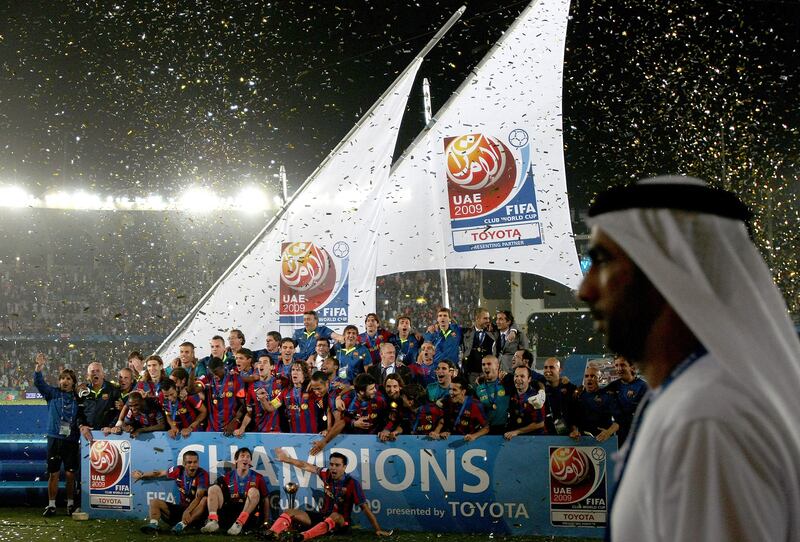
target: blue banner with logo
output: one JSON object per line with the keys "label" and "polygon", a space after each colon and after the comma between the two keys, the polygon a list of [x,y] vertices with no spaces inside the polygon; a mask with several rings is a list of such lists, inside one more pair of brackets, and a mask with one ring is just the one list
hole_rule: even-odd
{"label": "blue banner with logo", "polygon": [[[616,441],[601,443],[586,437],[577,442],[565,437],[517,437],[509,442],[498,436],[485,436],[469,444],[457,436],[441,442],[422,437],[400,436],[396,442],[382,443],[372,436],[343,435],[334,440],[320,456],[308,457],[314,435],[250,433],[241,438],[227,438],[218,433],[194,433],[187,439],[171,439],[162,432],[142,435],[136,439],[103,435],[95,431],[95,442],[82,454],[83,508],[93,518],[146,518],[150,499],[158,498],[177,503],[177,489],[172,479],[133,481],[132,470],[164,470],[180,461],[182,454],[190,449],[199,453],[201,466],[209,471],[211,481],[233,466],[233,454],[241,447],[248,447],[253,453],[253,468],[265,476],[273,509],[288,507],[290,501],[283,487],[288,481],[296,482],[300,488],[295,497],[297,506],[314,508],[322,501],[322,484],[317,476],[276,461],[274,449],[282,446],[291,456],[321,466],[335,450],[348,457],[347,471],[360,480],[373,511],[384,529],[439,532],[480,532],[517,535],[600,536],[607,519],[607,502],[612,489],[609,474],[613,472],[612,452],[616,451]],[[364,514],[356,512],[353,520],[367,529],[371,528]]]}

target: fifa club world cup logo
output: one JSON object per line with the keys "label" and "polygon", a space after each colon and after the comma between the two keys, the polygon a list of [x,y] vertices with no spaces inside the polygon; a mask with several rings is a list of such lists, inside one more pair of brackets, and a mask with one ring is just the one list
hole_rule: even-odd
{"label": "fifa club world cup logo", "polygon": [[574,486],[583,482],[591,471],[591,462],[584,452],[574,447],[563,447],[558,449],[551,455],[550,462],[550,472],[552,477],[560,483],[566,486]]}
{"label": "fifa club world cup logo", "polygon": [[119,479],[123,469],[123,460],[118,446],[112,441],[97,440],[91,445],[89,457],[91,476],[91,488],[103,488],[111,486]]}
{"label": "fifa club world cup logo", "polygon": [[563,446],[565,447],[549,447],[550,501],[550,515],[552,524],[562,526],[605,526],[607,515],[606,462],[606,452],[601,446]]}
{"label": "fifa club world cup logo", "polygon": [[334,262],[330,254],[321,247],[309,242],[283,243],[281,258],[281,314],[301,314],[306,311],[315,309],[325,302],[332,292],[336,283],[336,270]]}
{"label": "fifa club world cup logo", "polygon": [[453,138],[444,138],[445,148],[449,206],[452,219],[473,218],[490,212],[501,206],[513,191],[517,176],[517,167],[511,151],[505,144],[498,139],[484,134],[468,134]]}

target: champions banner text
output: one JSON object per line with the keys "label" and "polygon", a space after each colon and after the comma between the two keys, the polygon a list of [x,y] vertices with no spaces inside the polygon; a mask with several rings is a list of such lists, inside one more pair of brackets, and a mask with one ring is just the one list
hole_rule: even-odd
{"label": "champions banner text", "polygon": [[[485,436],[469,444],[455,436],[446,441],[435,441],[424,437],[400,436],[396,442],[380,443],[374,436],[342,435],[333,440],[322,454],[310,458],[308,454],[315,435],[247,433],[243,438],[224,437],[218,433],[194,433],[188,438],[171,439],[163,432],[142,434],[136,439],[94,433],[94,444],[82,443],[82,509],[93,518],[146,519],[150,499],[157,498],[176,503],[178,494],[174,481],[166,479],[133,482],[132,470],[163,470],[181,462],[182,453],[192,449],[200,455],[200,465],[209,472],[212,481],[233,466],[233,455],[239,447],[249,447],[253,453],[253,467],[266,478],[273,510],[287,507],[289,500],[283,486],[290,481],[297,483],[296,506],[315,508],[322,500],[322,488],[318,477],[277,461],[273,449],[283,447],[294,457],[322,467],[333,450],[348,456],[348,472],[361,481],[366,497],[384,529],[439,532],[490,533],[518,535],[601,536],[607,519],[607,504],[611,491],[612,455],[616,450],[616,439],[601,444],[586,436],[577,442],[565,437],[521,436],[507,442],[500,436]],[[369,530],[370,526],[364,515],[357,511],[353,521]]]}

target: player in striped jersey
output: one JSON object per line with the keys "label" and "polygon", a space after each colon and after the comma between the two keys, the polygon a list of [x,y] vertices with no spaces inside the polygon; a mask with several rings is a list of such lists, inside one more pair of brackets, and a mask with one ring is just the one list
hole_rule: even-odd
{"label": "player in striped jersey", "polygon": [[459,375],[452,380],[449,398],[444,403],[444,418],[440,420],[436,428],[430,435],[433,438],[447,439],[451,435],[463,435],[466,442],[473,441],[489,432],[489,425],[480,402],[478,399],[468,394],[469,384],[465,376]]}
{"label": "player in striped jersey", "polygon": [[221,358],[212,358],[209,363],[210,377],[204,389],[208,414],[207,431],[221,432],[226,436],[232,436],[236,430],[240,436],[244,432],[244,428],[238,426],[245,413],[246,386],[238,375],[226,371]]}
{"label": "player in striped jersey", "polygon": [[373,527],[377,537],[390,536],[393,532],[382,530],[377,519],[371,510],[359,481],[346,473],[347,457],[337,451],[331,454],[328,468],[321,468],[291,457],[280,447],[276,451],[276,457],[279,461],[290,464],[309,473],[318,475],[324,484],[323,501],[318,511],[309,511],[298,509],[285,510],[265,533],[265,540],[277,540],[279,534],[286,531],[294,525],[307,530],[301,533],[294,533],[290,540],[295,541],[308,540],[322,536],[332,532],[347,534],[350,525],[353,506],[359,505]]}
{"label": "player in striped jersey", "polygon": [[507,430],[504,434],[505,439],[510,440],[518,435],[527,434],[539,435],[547,434],[545,427],[545,410],[543,405],[536,400],[540,389],[532,384],[532,370],[526,366],[514,368],[514,375],[515,393],[511,395],[509,404],[506,428]]}
{"label": "player in striped jersey", "polygon": [[168,434],[171,438],[176,438],[179,434],[184,437],[188,437],[191,433],[199,428],[207,417],[207,410],[203,400],[199,395],[190,395],[181,400],[178,386],[171,380],[167,380],[162,383],[162,390],[164,394],[164,410],[169,427]]}
{"label": "player in striped jersey", "polygon": [[272,371],[272,357],[264,353],[259,359],[258,367],[260,378],[248,391],[247,398],[248,411],[242,424],[247,426],[249,421],[253,420],[252,430],[256,432],[281,432],[281,419],[275,402],[270,409],[270,401],[278,401],[283,390],[289,387],[289,380],[281,374],[274,375]]}
{"label": "player in striped jersey", "polygon": [[252,454],[249,448],[239,448],[234,455],[235,468],[218,479],[214,485],[209,488],[207,504],[208,514],[208,520],[200,532],[205,533],[215,533],[221,528],[230,525],[227,531],[229,535],[235,536],[241,533],[243,529],[254,529],[261,525],[267,516],[269,508],[268,499],[268,488],[265,480],[261,474],[251,469],[252,463]]}
{"label": "player in striped jersey", "polygon": [[282,414],[288,425],[290,432],[295,433],[317,433],[327,430],[329,416],[325,390],[327,385],[323,382],[318,386],[310,385],[308,374],[308,367],[305,361],[298,360],[291,364],[291,386],[285,388],[276,399],[263,405],[267,411],[282,408]]}
{"label": "player in striped jersey", "polygon": [[132,474],[135,481],[166,477],[175,481],[180,497],[179,503],[169,502],[156,498],[150,500],[149,507],[149,522],[141,527],[141,531],[147,534],[155,534],[158,530],[158,521],[163,520],[173,526],[172,532],[179,535],[185,527],[202,518],[206,511],[206,495],[209,484],[208,473],[199,466],[199,457],[196,451],[189,450],[183,453],[182,465],[178,466],[173,465],[166,470],[156,470],[149,472],[134,470]]}

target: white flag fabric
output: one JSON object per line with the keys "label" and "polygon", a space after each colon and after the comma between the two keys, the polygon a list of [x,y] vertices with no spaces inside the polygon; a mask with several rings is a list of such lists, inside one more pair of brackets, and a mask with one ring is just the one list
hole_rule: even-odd
{"label": "white flag fabric", "polygon": [[564,0],[539,0],[525,10],[459,90],[437,114],[429,128],[416,140],[394,167],[384,197],[377,275],[424,270],[471,268],[519,271],[543,276],[576,289],[582,276],[572,234],[564,171],[561,109],[563,58],[569,3]]}
{"label": "white flag fabric", "polygon": [[422,59],[418,57],[385,96],[335,150],[292,199],[274,226],[261,234],[158,350],[163,355],[177,354],[179,343],[186,341],[204,345],[212,336],[235,327],[245,333],[247,348],[262,349],[268,330],[280,330],[283,336],[302,325],[303,311],[317,310],[321,324],[339,328],[348,323],[363,324],[366,314],[374,310],[375,300],[378,219],[380,210],[379,195],[385,189],[400,123],[415,76]]}

